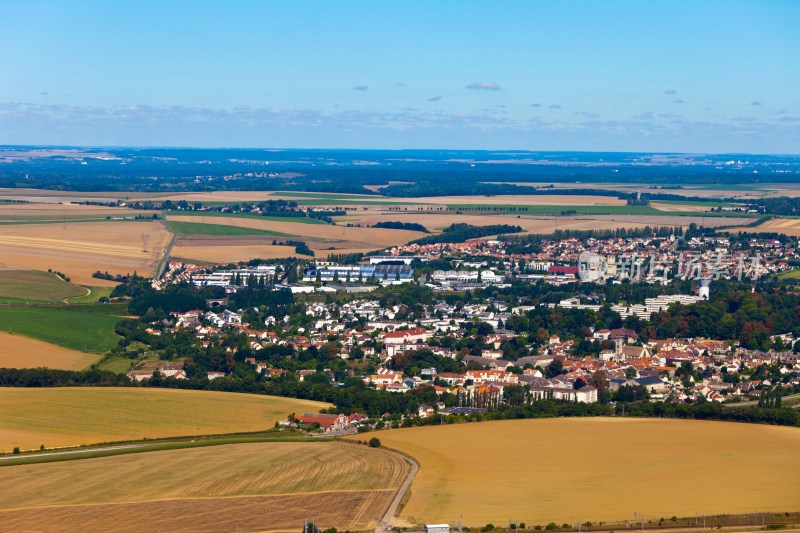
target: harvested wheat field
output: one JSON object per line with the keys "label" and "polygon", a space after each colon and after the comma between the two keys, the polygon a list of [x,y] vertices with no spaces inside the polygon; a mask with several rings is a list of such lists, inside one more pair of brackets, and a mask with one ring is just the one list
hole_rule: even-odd
{"label": "harvested wheat field", "polygon": [[98,355],[69,349],[26,337],[0,332],[0,368],[32,368],[43,367],[64,370],[80,370],[89,366],[98,359]]}
{"label": "harvested wheat field", "polygon": [[800,508],[800,432],[799,428],[685,420],[604,418],[560,418],[421,427],[380,432],[382,445],[407,453],[418,461],[421,467],[411,486],[411,497],[399,515],[419,524],[446,521],[463,513],[463,523],[472,527],[515,521],[537,524],[572,522],[573,516],[592,522],[630,519],[635,511],[652,518],[701,514],[743,513],[757,509],[761,511],[792,511]]}
{"label": "harvested wheat field", "polygon": [[37,448],[43,443],[47,448],[147,438],[257,431],[273,427],[275,422],[286,418],[290,413],[315,412],[330,406],[326,403],[258,395],[202,391],[136,388],[86,388],[29,389],[25,388],[0,388],[0,451],[9,451],[17,446],[24,450]]}
{"label": "harvested wheat field", "polygon": [[134,217],[139,215],[151,217],[153,212],[135,210],[120,208],[71,204],[61,204],[44,203],[40,204],[16,204],[0,205],[0,222],[5,223],[61,222],[75,220],[97,219],[102,220],[108,217]]}
{"label": "harvested wheat field", "polygon": [[300,531],[305,518],[313,518],[322,529],[332,527],[364,530],[375,525],[374,516],[383,515],[410,468],[404,459],[384,450],[333,442],[273,442],[269,443],[251,443],[145,453],[58,463],[5,467],[1,469],[4,483],[15,488],[0,495],[0,524],[10,531],[85,531],[130,532],[167,530],[173,532],[198,532],[235,531],[236,525],[247,531]]}
{"label": "harvested wheat field", "polygon": [[215,263],[223,263],[245,261],[256,258],[268,259],[292,257],[309,258],[308,256],[297,254],[293,246],[271,245],[273,238],[245,237],[217,237],[194,236],[190,237],[179,237],[172,249],[171,257]]}
{"label": "harvested wheat field", "polygon": [[[274,231],[295,236],[295,240],[299,239],[305,241],[314,251],[321,250],[327,250],[332,247],[337,248],[361,249],[368,251],[404,243],[425,236],[423,232],[378,228],[362,228],[341,226],[329,224],[312,224],[271,220],[261,220],[252,218],[220,217],[202,217],[203,223],[256,229],[270,231]],[[169,221],[182,222],[198,222],[198,217],[186,216],[169,216]],[[274,237],[278,240],[286,239],[282,237]],[[179,252],[174,254],[183,257]]]}
{"label": "harvested wheat field", "polygon": [[708,206],[693,204],[682,204],[676,203],[672,204],[655,202],[651,202],[650,206],[657,210],[667,212],[695,212],[700,213],[705,212],[709,212],[711,207],[715,207],[713,204]]}
{"label": "harvested wheat field", "polygon": [[759,225],[752,227],[731,228],[731,231],[735,231],[757,233],[767,232],[772,233],[779,233],[791,236],[800,236],[800,219],[793,219],[773,218]]}
{"label": "harvested wheat field", "polygon": [[[3,264],[39,270],[53,269],[65,273],[73,283],[97,286],[115,285],[113,282],[92,278],[91,274],[99,270],[117,274],[127,274],[136,271],[141,274],[151,275],[160,260],[171,237],[170,233],[158,222],[105,221],[98,222],[55,224],[26,224],[2,226],[0,234],[0,260]],[[147,252],[143,251],[142,233],[148,235]]]}

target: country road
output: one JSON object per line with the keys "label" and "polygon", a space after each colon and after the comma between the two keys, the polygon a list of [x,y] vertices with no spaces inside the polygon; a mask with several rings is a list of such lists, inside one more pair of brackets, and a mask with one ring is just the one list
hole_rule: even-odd
{"label": "country road", "polygon": [[381,522],[375,529],[375,533],[391,530],[392,523],[400,503],[408,490],[410,485],[419,469],[418,463],[412,458],[404,454],[399,453],[389,449],[383,448],[389,452],[400,456],[410,464],[411,468],[405,480],[397,492],[388,509],[381,520]]}
{"label": "country road", "polygon": [[[732,408],[744,407],[757,406],[758,402],[757,399],[753,401],[741,402],[739,403],[723,404],[725,407]],[[785,401],[797,399],[800,399],[800,393],[794,394],[782,397],[782,402]]]}
{"label": "country road", "polygon": [[0,461],[6,461],[30,458],[35,458],[51,456],[76,455],[90,453],[125,449],[149,447],[163,445],[163,443],[151,443],[133,444],[114,446],[101,447],[81,448],[59,451],[52,452],[6,455],[8,456],[0,456]]}

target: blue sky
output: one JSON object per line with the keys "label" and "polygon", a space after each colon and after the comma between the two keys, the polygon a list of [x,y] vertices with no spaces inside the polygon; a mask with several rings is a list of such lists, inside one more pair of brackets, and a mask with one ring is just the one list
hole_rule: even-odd
{"label": "blue sky", "polygon": [[0,0],[0,144],[404,148],[433,148],[800,153],[800,1],[511,1],[281,2],[141,1],[109,2]]}

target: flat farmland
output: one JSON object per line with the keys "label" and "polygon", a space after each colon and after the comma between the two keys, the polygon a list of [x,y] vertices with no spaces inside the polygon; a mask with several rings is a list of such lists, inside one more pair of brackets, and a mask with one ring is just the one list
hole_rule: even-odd
{"label": "flat farmland", "polygon": [[0,495],[0,523],[9,530],[138,532],[160,530],[194,532],[234,531],[237,525],[248,531],[299,531],[305,518],[314,518],[318,526],[363,530],[375,526],[374,517],[383,515],[410,468],[405,460],[384,450],[335,442],[266,442],[153,452],[58,463],[2,467],[3,480],[16,488]]}
{"label": "flat farmland", "polygon": [[272,241],[277,238],[192,236],[193,237],[179,237],[172,249],[171,257],[212,263],[222,263],[244,261],[256,258],[266,259],[292,257],[311,258],[308,256],[297,254],[293,246],[271,245]]}
{"label": "flat farmland", "polygon": [[779,233],[791,236],[800,236],[800,219],[792,218],[773,218],[757,226],[751,227],[731,228],[732,232],[738,230],[742,232],[754,232],[758,233],[762,232]]}
{"label": "flat farmland", "polygon": [[44,443],[47,448],[149,438],[257,431],[272,428],[276,421],[286,418],[289,413],[315,412],[330,406],[326,403],[257,395],[203,391],[133,388],[0,388],[0,451],[8,451],[17,446],[24,450],[37,448]]}
{"label": "flat farmland", "polygon": [[[130,221],[104,221],[98,222],[55,224],[22,224],[2,226],[0,234],[0,263],[7,265],[45,271],[50,268],[66,273],[74,284],[109,286],[114,282],[92,278],[91,274],[99,270],[117,274],[127,274],[136,271],[142,274],[152,274],[162,256],[171,236],[161,223],[149,221],[136,222]],[[143,251],[142,234],[149,235],[147,251]]]}
{"label": "flat farmland", "polygon": [[372,225],[382,221],[416,222],[433,231],[440,231],[453,223],[464,223],[479,226],[499,224],[520,225],[526,233],[551,233],[557,229],[573,229],[577,230],[596,229],[639,228],[646,226],[687,226],[693,222],[699,225],[716,226],[741,223],[741,219],[725,217],[679,216],[666,213],[662,216],[622,215],[586,215],[552,216],[473,214],[445,212],[440,213],[368,212],[358,212],[343,218],[342,223]]}
{"label": "flat farmland", "polygon": [[26,337],[0,332],[0,368],[32,368],[43,367],[64,370],[80,370],[92,364],[98,359],[99,355],[70,349]]}
{"label": "flat farmland", "polygon": [[[446,521],[463,513],[463,523],[472,527],[523,520],[527,525],[572,522],[572,516],[593,522],[626,519],[638,511],[649,519],[700,514],[746,513],[755,509],[762,511],[790,511],[800,507],[800,428],[684,420],[595,418],[561,418],[555,419],[507,421],[424,427],[386,431],[377,434],[383,445],[407,453],[418,461],[421,467],[412,484],[410,498],[399,515],[416,524]],[[748,465],[745,475],[733,465]]]}
{"label": "flat farmland", "polygon": [[73,350],[101,353],[108,351],[117,344],[118,338],[115,332],[115,326],[121,320],[120,315],[127,313],[125,306],[108,304],[98,304],[96,305],[66,306],[0,306],[0,331],[32,338]]}
{"label": "flat farmland", "polygon": [[[249,218],[221,217],[206,216],[202,219],[204,224],[213,224],[288,234],[306,242],[315,251],[326,251],[332,248],[338,249],[343,248],[370,251],[389,246],[401,244],[422,237],[424,233],[413,231],[378,228],[361,228],[327,224],[311,224]],[[169,216],[170,222],[196,222],[198,218],[187,216]],[[183,253],[176,250],[175,255],[186,257]]]}
{"label": "flat farmland", "polygon": [[113,207],[66,204],[38,203],[34,204],[11,204],[0,205],[0,223],[39,223],[90,220],[104,220],[108,217],[134,217],[138,215],[149,217],[153,215],[154,211],[143,211]]}

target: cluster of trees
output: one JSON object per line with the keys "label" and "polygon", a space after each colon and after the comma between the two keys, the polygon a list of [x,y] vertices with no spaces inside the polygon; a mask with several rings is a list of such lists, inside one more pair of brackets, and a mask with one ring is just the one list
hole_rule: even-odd
{"label": "cluster of trees", "polygon": [[299,241],[291,240],[281,241],[273,240],[272,244],[275,245],[295,246],[295,252],[302,255],[315,256],[314,251],[308,247],[307,243],[303,241]]}
{"label": "cluster of trees", "polygon": [[420,224],[416,223],[393,221],[382,221],[377,223],[372,226],[378,228],[397,229],[417,231],[425,233],[430,233],[430,231],[424,226]]}
{"label": "cluster of trees", "polygon": [[445,228],[441,234],[424,237],[410,242],[422,245],[428,244],[445,243],[458,243],[477,238],[498,234],[518,233],[522,231],[522,227],[514,225],[502,224],[483,226],[475,226],[464,223],[455,223]]}
{"label": "cluster of trees", "polygon": [[119,274],[110,274],[108,271],[102,272],[99,270],[92,274],[92,278],[108,280],[120,283],[124,283],[129,281],[131,277],[130,273],[125,275]]}
{"label": "cluster of trees", "polygon": [[67,282],[71,281],[69,277],[65,274],[57,270],[52,269],[48,268],[48,272],[54,274],[58,277]]}

